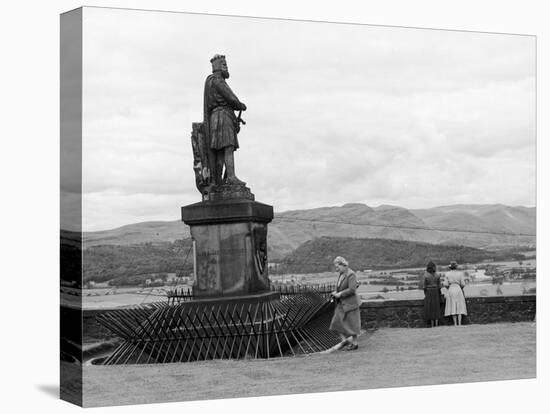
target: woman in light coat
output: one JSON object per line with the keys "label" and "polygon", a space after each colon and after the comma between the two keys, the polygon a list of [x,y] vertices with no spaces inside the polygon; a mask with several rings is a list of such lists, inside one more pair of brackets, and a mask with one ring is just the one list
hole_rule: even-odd
{"label": "woman in light coat", "polygon": [[358,346],[357,338],[360,332],[361,321],[360,320],[360,299],[356,292],[358,285],[355,273],[350,269],[347,261],[343,257],[339,256],[333,261],[338,275],[336,289],[332,294],[335,304],[334,314],[330,324],[330,330],[337,332],[342,339],[341,346],[347,345],[347,350],[356,350]]}
{"label": "woman in light coat", "polygon": [[455,326],[460,326],[462,322],[462,315],[467,315],[467,311],[464,293],[463,294],[463,289],[465,286],[465,280],[463,272],[456,270],[456,264],[451,264],[450,271],[446,273],[444,284],[447,288],[445,308],[445,316],[452,316],[453,322]]}

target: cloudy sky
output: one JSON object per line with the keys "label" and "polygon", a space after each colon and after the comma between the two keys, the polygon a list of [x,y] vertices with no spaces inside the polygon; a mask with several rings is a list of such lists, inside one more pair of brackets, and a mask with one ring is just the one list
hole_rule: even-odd
{"label": "cloudy sky", "polygon": [[274,205],[276,211],[363,202],[371,206],[390,204],[412,209],[460,203],[497,203],[535,206],[536,149],[535,130],[535,37],[525,36],[198,15],[91,8],[84,9],[83,52],[83,229],[89,231],[107,229],[142,221],[179,219],[180,206],[200,201],[200,193],[195,189],[190,138],[191,122],[201,122],[204,80],[211,71],[209,59],[216,53],[226,54],[231,77],[227,82],[248,108],[239,138],[241,148],[235,153],[237,177],[247,182],[258,201]]}

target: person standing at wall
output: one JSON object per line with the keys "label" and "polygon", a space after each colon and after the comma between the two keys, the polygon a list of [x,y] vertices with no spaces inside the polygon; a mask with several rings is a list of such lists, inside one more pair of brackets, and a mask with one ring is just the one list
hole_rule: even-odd
{"label": "person standing at wall", "polygon": [[452,316],[453,322],[455,326],[460,326],[462,323],[462,315],[467,315],[467,311],[464,293],[463,294],[463,289],[465,286],[464,272],[457,270],[457,264],[453,261],[449,267],[450,271],[446,275],[444,284],[448,288],[447,291],[445,309],[445,316]]}
{"label": "person standing at wall", "polygon": [[426,321],[429,322],[431,327],[438,326],[441,315],[440,292],[441,287],[440,276],[436,274],[436,266],[431,260],[427,265],[426,271],[421,281],[421,288],[423,288],[425,296],[424,299],[424,316]]}

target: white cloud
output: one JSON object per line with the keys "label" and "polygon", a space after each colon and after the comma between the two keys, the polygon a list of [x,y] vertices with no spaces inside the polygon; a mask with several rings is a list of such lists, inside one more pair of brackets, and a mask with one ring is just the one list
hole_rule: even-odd
{"label": "white cloud", "polygon": [[229,84],[249,109],[243,115],[247,122],[239,137],[241,148],[236,152],[237,175],[249,184],[259,201],[274,204],[276,211],[361,201],[371,205],[386,203],[412,208],[448,204],[453,202],[523,204],[535,204],[535,124],[534,37],[228,17],[93,8],[84,10],[84,116],[83,147],[84,213],[88,227],[96,229],[152,219],[178,219],[179,206],[201,199],[194,186],[190,140],[191,122],[202,121],[203,82],[210,70],[209,58],[216,53],[226,53],[231,74]]}

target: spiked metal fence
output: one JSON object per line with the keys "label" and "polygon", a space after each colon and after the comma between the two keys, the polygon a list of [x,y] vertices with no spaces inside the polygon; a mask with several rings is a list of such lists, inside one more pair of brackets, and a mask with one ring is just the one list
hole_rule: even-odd
{"label": "spiked metal fence", "polygon": [[171,290],[167,291],[167,295],[168,303],[174,305],[183,302],[191,301],[195,298],[190,288],[185,289],[183,288],[176,288]]}
{"label": "spiked metal fence", "polygon": [[[289,284],[291,285],[275,284],[271,284],[271,291],[277,292],[284,298],[294,295],[297,295],[314,291],[320,294],[324,299],[329,300],[331,292],[336,291],[336,284],[325,283],[327,284]],[[167,291],[168,304],[177,304],[183,302],[192,301],[194,298],[191,288],[175,288]]]}
{"label": "spiked metal fence", "polygon": [[339,342],[339,337],[328,329],[333,305],[319,293],[312,291],[285,297],[281,300],[252,303],[232,302],[223,303],[194,301],[175,303],[158,303],[131,309],[115,310],[98,316],[99,322],[125,341],[105,360],[104,364],[128,364],[186,362],[215,359],[268,358],[324,351]]}
{"label": "spiked metal fence", "polygon": [[336,290],[336,284],[325,283],[327,284],[295,284],[285,285],[281,284],[275,285],[271,284],[271,290],[279,293],[283,297],[288,297],[294,295],[298,295],[314,291],[321,295],[325,300],[329,299],[332,292]]}

